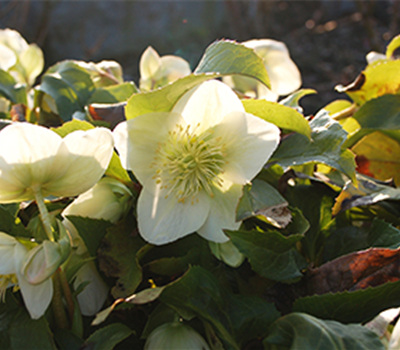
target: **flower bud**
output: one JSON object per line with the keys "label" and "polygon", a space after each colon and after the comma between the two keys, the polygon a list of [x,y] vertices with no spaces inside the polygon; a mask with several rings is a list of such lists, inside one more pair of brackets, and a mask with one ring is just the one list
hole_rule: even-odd
{"label": "flower bud", "polygon": [[94,219],[101,219],[110,221],[113,223],[117,222],[128,208],[129,200],[132,196],[132,194],[126,186],[116,179],[105,177],[100,180],[96,185],[78,197],[64,210],[62,215],[65,217],[69,215],[88,217]]}
{"label": "flower bud", "polygon": [[21,271],[29,283],[36,285],[41,283],[52,276],[57,269],[65,260],[65,255],[63,247],[60,243],[46,240],[43,243],[35,247],[28,252],[26,260]]}
{"label": "flower bud", "polygon": [[184,350],[208,350],[210,349],[203,337],[192,328],[179,322],[172,322],[170,323],[165,323],[154,330],[147,339],[144,350],[161,350],[165,349]]}

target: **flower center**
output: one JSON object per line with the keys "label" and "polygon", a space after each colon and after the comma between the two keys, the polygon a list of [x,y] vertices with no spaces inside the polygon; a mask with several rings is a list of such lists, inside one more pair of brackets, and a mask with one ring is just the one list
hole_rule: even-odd
{"label": "flower center", "polygon": [[223,165],[226,163],[225,158],[224,146],[221,142],[221,137],[213,138],[214,129],[209,129],[199,135],[196,134],[196,130],[199,125],[191,131],[189,125],[185,128],[178,124],[175,129],[169,132],[167,142],[158,144],[157,154],[154,161],[151,166],[157,169],[154,178],[157,184],[161,184],[161,188],[169,189],[166,198],[171,194],[175,195],[180,203],[191,197],[192,204],[197,193],[203,190],[211,197],[213,197],[212,187],[217,186],[222,186],[222,180],[218,175],[223,173]]}

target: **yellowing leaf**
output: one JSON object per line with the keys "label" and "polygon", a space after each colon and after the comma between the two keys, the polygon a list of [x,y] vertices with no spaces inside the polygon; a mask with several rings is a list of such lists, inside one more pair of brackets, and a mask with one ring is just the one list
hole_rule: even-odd
{"label": "yellowing leaf", "polygon": [[391,138],[380,132],[375,132],[368,135],[361,139],[351,150],[356,154],[356,161],[358,166],[357,171],[361,173],[375,178],[379,180],[387,180],[393,178],[398,187],[400,184],[400,144]]}

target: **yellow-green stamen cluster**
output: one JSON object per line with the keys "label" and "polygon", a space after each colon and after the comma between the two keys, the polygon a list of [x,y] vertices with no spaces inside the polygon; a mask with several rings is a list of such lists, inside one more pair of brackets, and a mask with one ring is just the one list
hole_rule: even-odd
{"label": "yellow-green stamen cluster", "polygon": [[224,146],[221,142],[221,137],[213,138],[213,130],[209,129],[199,135],[196,134],[196,127],[192,131],[190,124],[185,128],[177,124],[175,129],[169,132],[167,141],[158,145],[157,154],[153,163],[152,167],[156,168],[155,180],[163,188],[168,190],[167,196],[174,194],[181,203],[190,198],[193,202],[197,193],[203,190],[211,197],[214,197],[212,187],[222,185],[222,180],[218,175],[222,173],[225,162]]}

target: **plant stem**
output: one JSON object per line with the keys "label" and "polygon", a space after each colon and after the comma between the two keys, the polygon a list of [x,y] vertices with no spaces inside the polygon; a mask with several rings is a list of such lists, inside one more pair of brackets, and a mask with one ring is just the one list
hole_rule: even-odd
{"label": "plant stem", "polygon": [[40,213],[40,218],[48,238],[50,241],[54,241],[54,237],[51,222],[49,213],[45,204],[41,189],[39,186],[31,187]]}
{"label": "plant stem", "polygon": [[73,321],[74,313],[74,301],[72,297],[71,290],[64,271],[61,269],[59,269],[59,277],[61,286],[67,306],[70,319],[71,323]]}
{"label": "plant stem", "polygon": [[52,300],[51,305],[53,312],[54,317],[56,321],[57,327],[61,329],[69,329],[69,324],[62,300],[62,290],[60,278],[60,268],[53,274],[53,284],[54,288]]}

